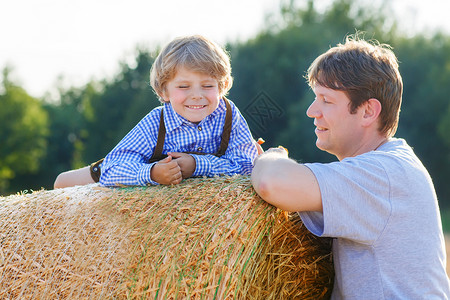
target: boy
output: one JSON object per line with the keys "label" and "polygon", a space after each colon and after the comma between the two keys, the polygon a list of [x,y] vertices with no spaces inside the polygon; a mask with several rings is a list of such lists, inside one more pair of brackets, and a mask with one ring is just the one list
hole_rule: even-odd
{"label": "boy", "polygon": [[319,236],[333,237],[333,256],[335,268],[335,278],[332,299],[449,299],[450,287],[445,268],[446,262],[444,241],[436,195],[430,176],[411,148],[403,139],[392,138],[397,128],[403,87],[396,56],[387,46],[361,40],[357,38],[347,38],[345,44],[332,48],[317,58],[308,69],[308,82],[317,97],[307,110],[307,115],[314,119],[317,147],[336,156],[340,161],[326,164],[314,163],[300,164],[288,158],[287,152],[279,148],[270,150],[256,158],[251,180],[257,193],[266,201],[284,210],[298,212],[307,228],[313,233]]}
{"label": "boy", "polygon": [[[189,36],[175,39],[163,48],[151,68],[150,83],[164,105],[156,108],[143,118],[105,158],[101,165],[93,166],[101,169],[100,183],[105,186],[161,184],[179,184],[182,179],[194,176],[206,176],[242,174],[250,174],[253,161],[257,154],[257,150],[247,124],[235,105],[224,97],[232,85],[230,61],[225,51],[213,42],[201,36]],[[82,169],[84,178],[87,173],[87,167]],[[58,182],[58,178],[55,187],[62,187]]]}

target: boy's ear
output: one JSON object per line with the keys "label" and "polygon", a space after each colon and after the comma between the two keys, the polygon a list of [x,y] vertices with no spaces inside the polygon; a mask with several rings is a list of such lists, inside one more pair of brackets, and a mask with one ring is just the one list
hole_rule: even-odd
{"label": "boy's ear", "polygon": [[168,102],[169,100],[168,101],[169,97],[168,99],[167,94],[165,90],[163,90],[159,93],[158,94],[158,95],[161,101],[162,100],[164,102]]}
{"label": "boy's ear", "polygon": [[372,125],[373,123],[377,121],[382,109],[382,106],[379,100],[374,98],[372,98],[368,100],[363,104],[364,113],[363,111],[363,125],[368,126]]}
{"label": "boy's ear", "polygon": [[222,90],[220,91],[222,98],[226,93],[228,91],[229,91],[232,85],[232,79],[228,79],[224,81],[223,84]]}
{"label": "boy's ear", "polygon": [[232,82],[232,81],[233,80],[229,79],[225,81],[224,88],[227,90],[229,90],[231,86]]}

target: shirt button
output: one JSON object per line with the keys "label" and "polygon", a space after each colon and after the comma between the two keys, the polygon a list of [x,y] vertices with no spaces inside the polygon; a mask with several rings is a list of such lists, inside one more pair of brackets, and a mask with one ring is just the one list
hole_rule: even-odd
{"label": "shirt button", "polygon": [[200,131],[203,129],[201,128],[203,127],[199,126],[196,128]]}
{"label": "shirt button", "polygon": [[202,151],[204,149],[201,147],[199,147],[198,146],[197,151]]}

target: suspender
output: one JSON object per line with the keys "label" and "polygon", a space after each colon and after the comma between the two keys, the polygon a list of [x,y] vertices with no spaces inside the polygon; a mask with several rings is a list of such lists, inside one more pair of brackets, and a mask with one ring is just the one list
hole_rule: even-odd
{"label": "suspender", "polygon": [[94,182],[99,182],[101,174],[100,164],[103,162],[104,158],[103,158],[95,162],[90,165],[90,174]]}
{"label": "suspender", "polygon": [[232,111],[231,106],[227,98],[223,97],[224,101],[226,105],[226,115],[224,124],[223,129],[221,143],[218,151],[215,155],[219,157],[223,155],[224,155],[228,147],[229,139],[230,139],[232,124]]}
{"label": "suspender", "polygon": [[[218,151],[214,155],[219,157],[225,154],[226,150],[227,150],[231,132],[232,122],[232,111],[231,106],[228,100],[224,96],[223,99],[226,105],[226,115],[224,124],[223,129],[221,142]],[[165,139],[166,130],[164,121],[163,108],[160,115],[160,124],[158,134],[157,143],[153,154],[149,161],[150,162],[156,162],[168,156],[162,153]],[[92,179],[96,182],[99,182],[100,177],[101,173],[100,165],[104,159],[102,159],[90,165],[90,171]],[[185,152],[191,154],[197,154],[204,155],[209,153],[191,152]]]}
{"label": "suspender", "polygon": [[157,144],[156,145],[153,153],[152,156],[149,161],[150,163],[153,162],[158,161],[164,158],[162,152],[164,144],[166,131],[165,126],[163,110],[164,110],[164,106],[161,110],[160,117],[160,123],[157,140]]}
{"label": "suspender", "polygon": [[[232,111],[231,106],[228,100],[224,96],[223,99],[226,105],[226,114],[223,129],[221,142],[218,150],[216,154],[212,154],[219,157],[225,154],[226,150],[227,150],[231,132],[232,122]],[[162,153],[165,139],[166,132],[163,113],[163,108],[160,115],[160,124],[158,134],[157,143],[153,154],[149,161],[149,162],[153,162],[158,161],[168,156]],[[210,153],[194,152],[184,152],[191,154],[197,154],[204,155]]]}

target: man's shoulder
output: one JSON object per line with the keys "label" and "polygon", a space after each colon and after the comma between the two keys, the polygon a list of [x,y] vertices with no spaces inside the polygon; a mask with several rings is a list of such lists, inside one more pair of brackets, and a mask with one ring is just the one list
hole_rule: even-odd
{"label": "man's shoulder", "polygon": [[387,168],[396,168],[402,166],[402,168],[408,168],[407,166],[409,165],[414,168],[421,164],[420,160],[415,154],[413,150],[407,143],[404,139],[396,138],[391,138],[388,142],[379,147],[377,150],[368,152],[360,156],[360,160],[373,161],[382,164]]}

